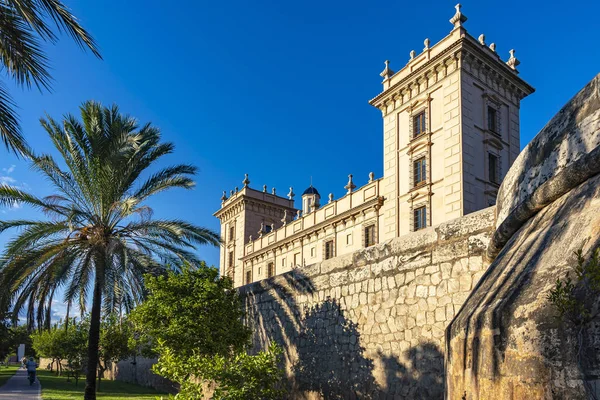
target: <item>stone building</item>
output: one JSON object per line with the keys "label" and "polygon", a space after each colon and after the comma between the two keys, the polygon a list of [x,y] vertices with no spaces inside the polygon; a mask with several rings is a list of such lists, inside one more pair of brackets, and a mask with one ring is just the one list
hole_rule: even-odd
{"label": "stone building", "polygon": [[262,190],[252,189],[247,174],[242,188],[223,193],[221,208],[214,215],[220,219],[223,242],[220,255],[221,274],[232,276],[236,287],[289,271],[296,267],[308,265],[339,256],[480,210],[494,204],[500,183],[520,151],[520,101],[535,90],[519,77],[514,50],[509,51],[510,57],[505,63],[496,52],[496,44],[486,44],[484,34],[475,39],[463,26],[467,19],[457,4],[450,33],[433,46],[427,38],[419,55],[413,50],[406,65],[395,73],[387,60],[382,74],[383,91],[369,102],[383,113],[383,177],[376,179],[371,172],[367,184],[357,189],[351,174],[345,188],[347,192],[341,199],[321,199],[319,191],[311,186],[303,192],[301,210],[295,207],[293,189],[284,197],[264,186]]}

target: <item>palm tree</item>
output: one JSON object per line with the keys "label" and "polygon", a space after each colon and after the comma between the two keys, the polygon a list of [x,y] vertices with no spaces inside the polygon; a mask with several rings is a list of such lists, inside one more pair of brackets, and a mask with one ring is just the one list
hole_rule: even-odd
{"label": "palm tree", "polygon": [[[9,76],[16,81],[18,85],[29,88],[34,85],[41,90],[50,88],[51,76],[48,70],[48,60],[40,45],[42,41],[49,42],[55,42],[59,38],[52,28],[60,32],[64,31],[73,38],[80,47],[89,49],[100,58],[100,54],[94,40],[84,28],[78,23],[76,18],[60,0],[0,0],[0,61]],[[13,108],[15,105],[5,87],[0,84],[0,139],[8,149],[13,151],[17,154],[27,154],[27,148],[20,129],[17,116]]]}
{"label": "palm tree", "polygon": [[85,102],[81,108],[81,122],[72,115],[65,116],[61,124],[49,117],[42,120],[42,125],[49,134],[65,165],[61,167],[50,155],[31,155],[32,166],[52,183],[57,194],[42,198],[15,187],[0,184],[0,205],[26,204],[43,211],[49,217],[44,220],[26,220],[0,221],[0,232],[10,228],[20,228],[18,235],[7,244],[0,268],[0,298],[9,299],[15,315],[26,307],[28,320],[39,328],[49,325],[53,298],[57,292],[64,292],[64,301],[69,304],[76,302],[84,309],[91,289],[92,299],[85,399],[95,399],[96,372],[101,313],[127,310],[140,302],[144,296],[143,275],[164,273],[167,265],[177,266],[184,262],[199,263],[193,251],[196,245],[219,245],[220,239],[216,233],[180,220],[154,219],[150,208],[143,203],[153,195],[171,188],[190,189],[195,184],[190,177],[196,173],[196,168],[190,165],[178,165],[166,168],[147,176],[147,169],[175,149],[171,143],[160,143],[160,131],[149,124],[140,127],[133,118],[120,114],[117,107],[107,108],[96,102]]}

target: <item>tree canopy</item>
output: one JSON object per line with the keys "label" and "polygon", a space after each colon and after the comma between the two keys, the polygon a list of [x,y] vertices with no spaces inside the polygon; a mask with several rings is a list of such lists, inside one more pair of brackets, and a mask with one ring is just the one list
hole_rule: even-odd
{"label": "tree canopy", "polygon": [[19,228],[17,235],[8,243],[0,262],[0,309],[11,301],[13,316],[26,307],[29,326],[49,327],[54,294],[63,291],[66,304],[77,304],[84,311],[91,295],[88,360],[85,399],[95,399],[96,368],[98,361],[101,315],[117,311],[129,312],[145,295],[144,274],[159,275],[164,273],[167,263],[175,267],[183,262],[199,263],[195,250],[198,245],[217,245],[221,242],[218,234],[182,220],[153,218],[153,211],[146,203],[152,196],[173,188],[191,189],[195,184],[191,177],[198,171],[193,165],[181,164],[163,168],[153,173],[148,171],[160,159],[174,151],[174,145],[161,141],[161,131],[150,124],[139,125],[134,118],[120,113],[118,106],[106,107],[91,101],[81,105],[81,120],[67,114],[60,123],[48,116],[41,122],[61,157],[61,164],[48,154],[31,155],[32,168],[50,181],[56,193],[46,197],[40,197],[16,187],[0,184],[0,205],[22,204],[43,211],[47,219],[0,221],[0,233],[9,229]]}
{"label": "tree canopy", "polygon": [[195,350],[206,355],[227,354],[233,349],[238,350],[244,348],[248,343],[251,331],[243,324],[241,301],[236,291],[232,290],[231,279],[219,277],[218,270],[207,266],[205,262],[199,262],[196,267],[185,265],[180,273],[172,271],[160,276],[147,276],[145,283],[148,293],[147,300],[135,309],[131,317],[137,324],[141,325],[148,337],[161,341],[166,346],[175,350],[180,356],[190,356]]}
{"label": "tree canopy", "polygon": [[[57,33],[66,32],[80,47],[89,49],[100,59],[100,54],[97,44],[90,34],[81,26],[77,19],[60,0],[3,0],[0,4],[0,60],[7,75],[19,85],[28,88],[35,86],[39,89],[49,89],[51,85],[51,77],[48,59],[41,45],[43,41],[53,43],[58,39]],[[17,115],[14,109],[15,104],[4,86],[0,84],[0,139],[6,147],[18,154],[28,154],[28,149],[20,129]]]}

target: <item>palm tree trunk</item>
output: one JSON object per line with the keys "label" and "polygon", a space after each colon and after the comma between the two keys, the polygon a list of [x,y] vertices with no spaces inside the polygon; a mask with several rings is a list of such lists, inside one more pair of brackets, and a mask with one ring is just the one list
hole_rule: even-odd
{"label": "palm tree trunk", "polygon": [[[101,318],[102,291],[104,278],[104,261],[96,262],[96,269],[94,289],[89,332],[88,339],[88,359],[85,390],[84,395],[84,400],[96,400],[96,374],[99,357],[98,353],[99,349],[99,345]],[[104,258],[101,255],[98,259]]]}

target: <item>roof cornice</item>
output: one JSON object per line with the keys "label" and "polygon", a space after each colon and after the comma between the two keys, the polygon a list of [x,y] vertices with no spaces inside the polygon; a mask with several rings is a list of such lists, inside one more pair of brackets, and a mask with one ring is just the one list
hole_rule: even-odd
{"label": "roof cornice", "polygon": [[405,77],[391,86],[368,102],[375,107],[379,108],[391,97],[397,94],[417,80],[426,76],[440,66],[445,64],[451,60],[458,60],[463,59],[466,55],[470,55],[486,63],[489,68],[493,70],[506,82],[518,89],[521,99],[535,91],[535,89],[517,75],[516,72],[500,60],[498,56],[492,57],[493,52],[480,44],[470,35],[466,33],[463,36],[436,55],[428,60]]}

